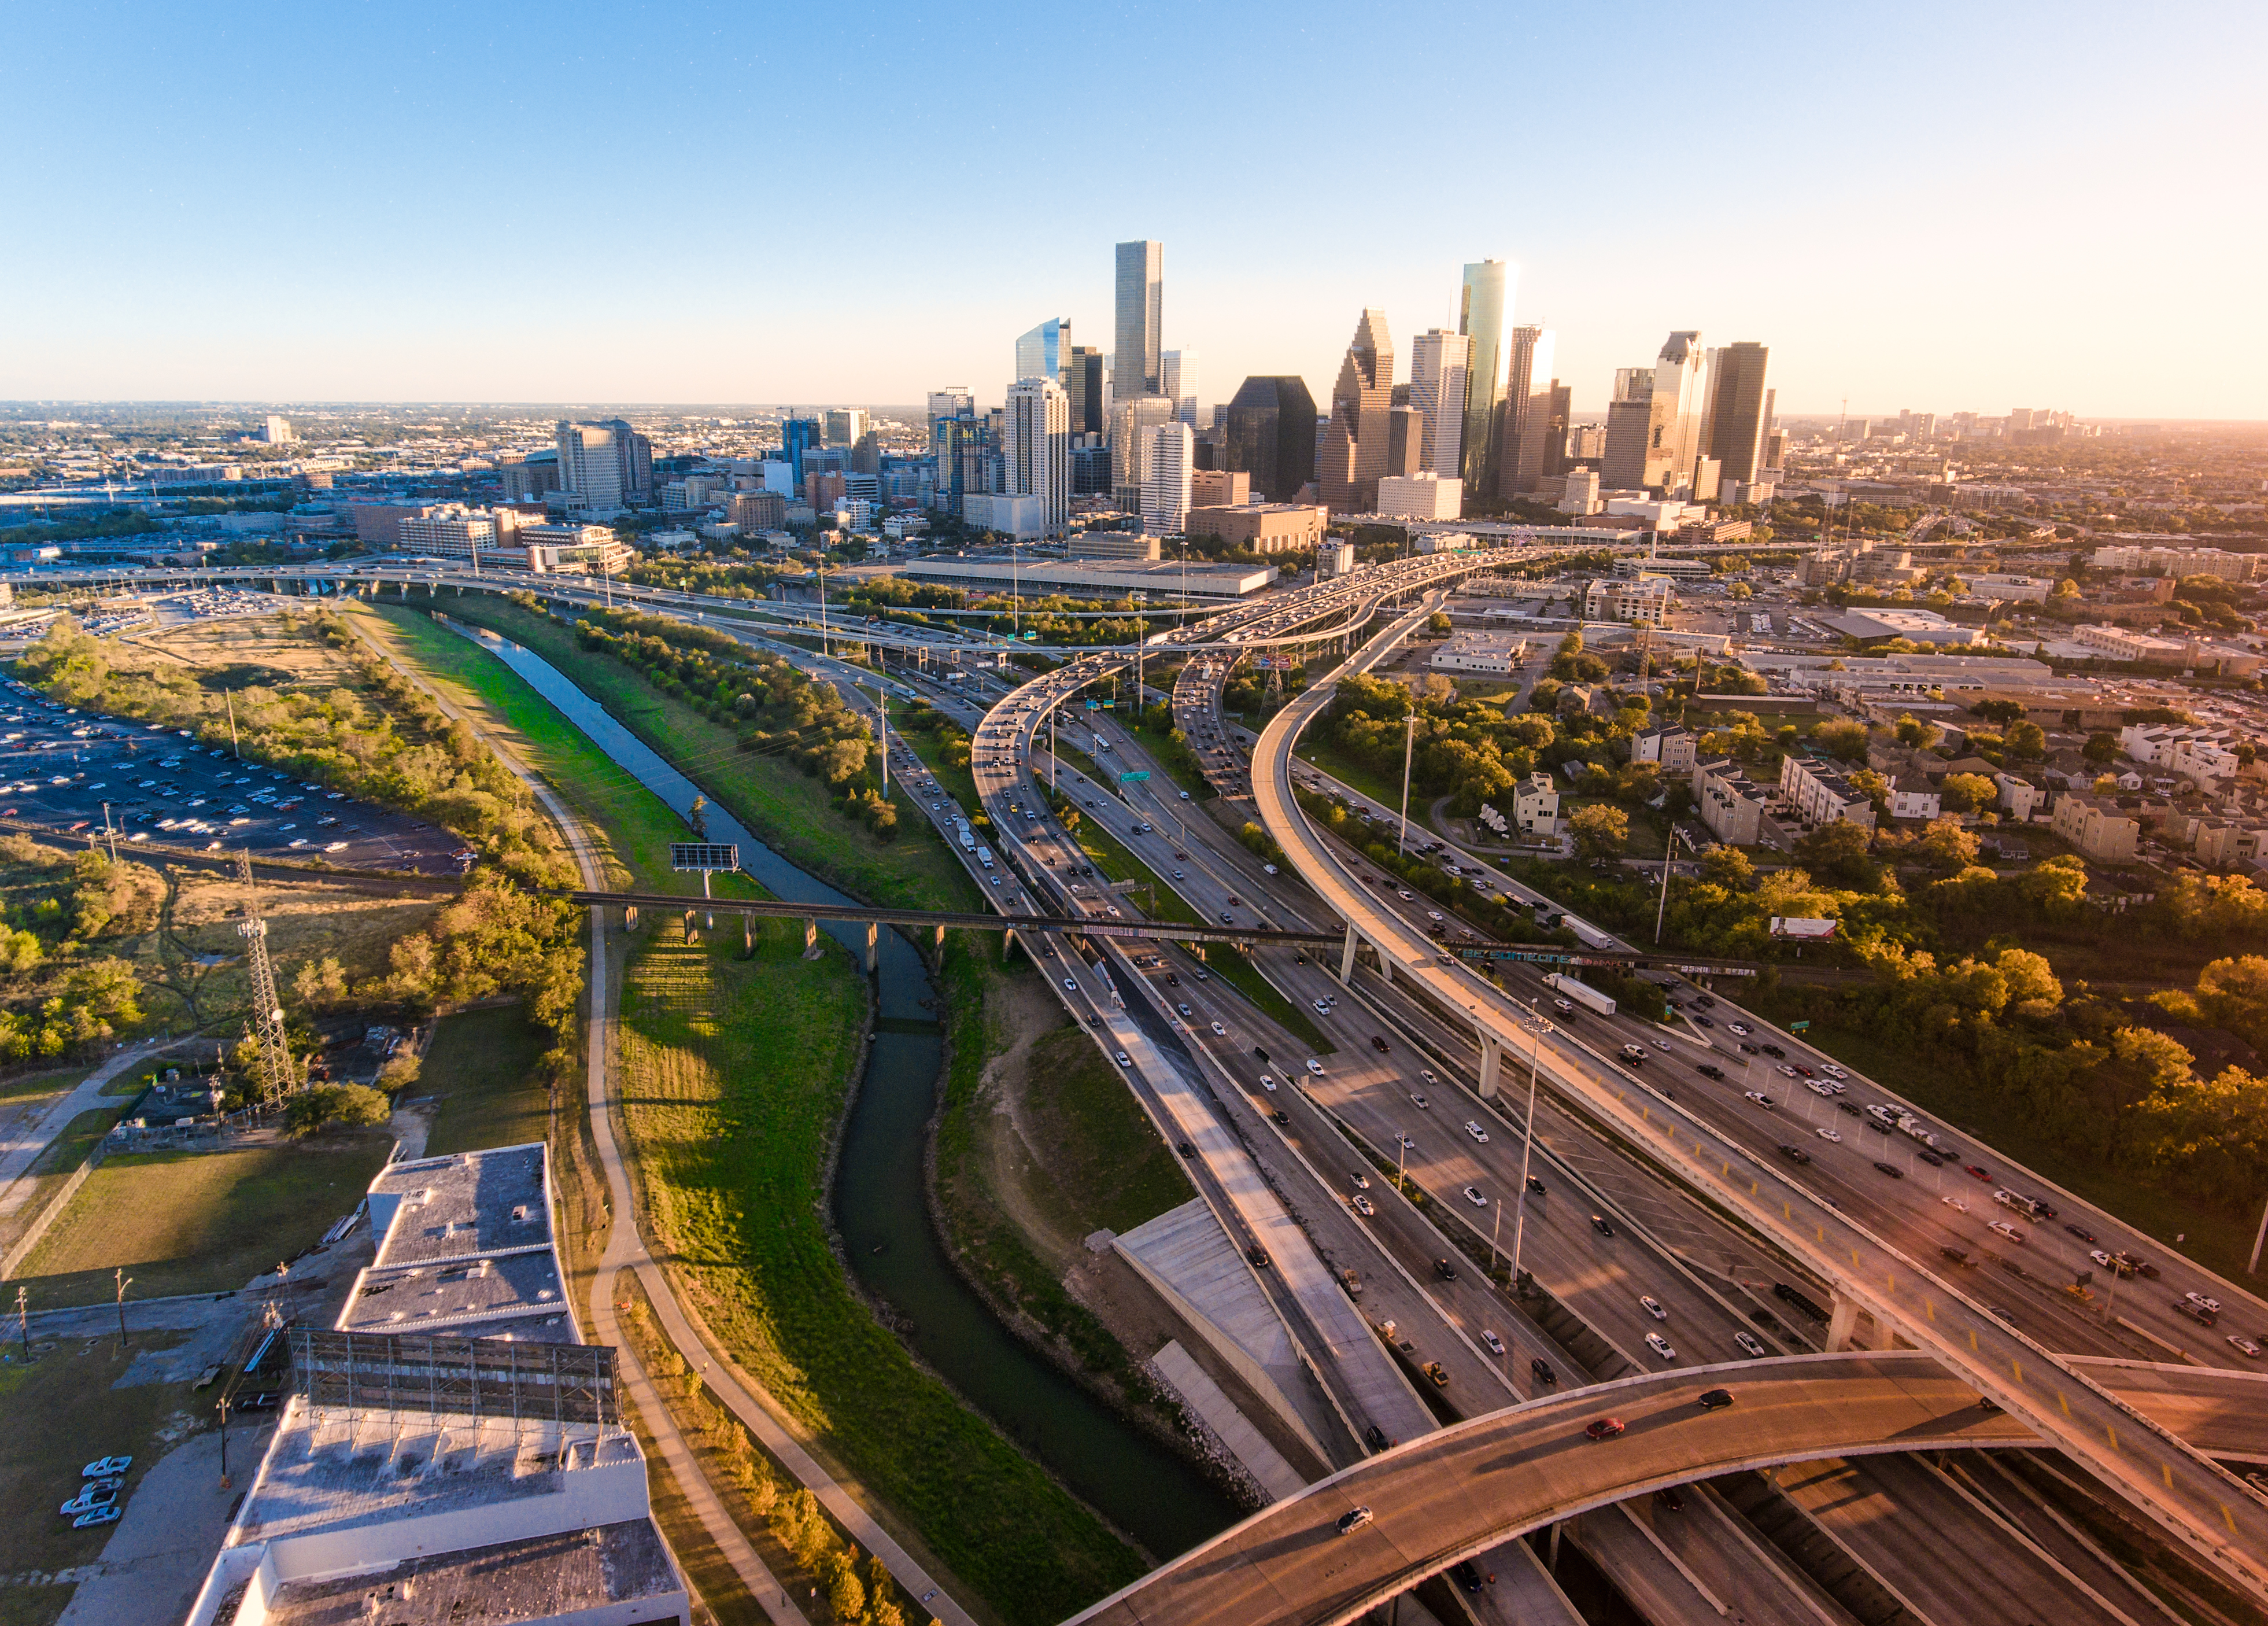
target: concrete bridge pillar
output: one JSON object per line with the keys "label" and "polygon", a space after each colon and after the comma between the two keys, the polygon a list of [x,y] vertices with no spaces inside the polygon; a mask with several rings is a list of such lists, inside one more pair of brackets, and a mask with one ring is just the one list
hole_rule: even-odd
{"label": "concrete bridge pillar", "polygon": [[623,924],[625,931],[635,931],[637,927],[637,906],[634,904],[624,905],[623,916]]}
{"label": "concrete bridge pillar", "polygon": [[815,919],[806,919],[804,958],[809,960],[820,957],[819,935]]}
{"label": "concrete bridge pillar", "polygon": [[879,965],[879,921],[869,920],[866,924],[865,968],[870,976],[877,972]]}
{"label": "concrete bridge pillar", "polygon": [[940,957],[945,944],[946,928],[941,923],[934,928],[933,951]]}
{"label": "concrete bridge pillar", "polygon": [[1009,928],[1004,931],[1004,961],[1011,960],[1017,942],[1017,935],[1013,928]]}
{"label": "concrete bridge pillar", "polygon": [[1477,1090],[1483,1099],[1493,1098],[1498,1095],[1503,1047],[1500,1039],[1483,1030],[1478,1034],[1481,1055]]}
{"label": "concrete bridge pillar", "polygon": [[1350,922],[1346,926],[1338,976],[1343,984],[1350,983],[1359,942],[1353,923]]}
{"label": "concrete bridge pillar", "polygon": [[753,915],[742,914],[744,932],[744,956],[753,957],[754,948]]}
{"label": "concrete bridge pillar", "polygon": [[695,922],[696,911],[686,909],[683,914],[683,941],[689,945],[698,941]]}
{"label": "concrete bridge pillar", "polygon": [[1841,1352],[1854,1347],[1854,1333],[1859,1308],[1854,1301],[1840,1294],[1833,1296],[1827,1340],[1827,1349],[1829,1353]]}

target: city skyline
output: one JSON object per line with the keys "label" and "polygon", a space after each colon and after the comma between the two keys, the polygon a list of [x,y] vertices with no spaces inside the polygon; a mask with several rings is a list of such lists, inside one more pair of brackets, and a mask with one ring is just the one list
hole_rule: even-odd
{"label": "city skyline", "polygon": [[[1508,323],[1550,327],[1579,412],[1602,410],[1615,369],[1681,328],[1770,344],[1783,413],[2002,410],[2041,400],[2100,418],[2268,418],[2268,342],[2239,313],[2268,226],[2239,207],[2250,93],[2241,68],[2268,39],[2257,10],[2213,6],[2214,51],[2114,8],[1916,9],[1887,32],[1857,17],[1641,6],[1615,34],[1580,17],[1434,4],[1372,16],[1331,6],[1285,33],[1259,8],[1229,9],[1200,64],[1142,16],[1094,19],[1082,44],[1119,71],[1151,64],[1165,109],[1107,192],[1071,188],[1010,256],[973,234],[966,209],[890,179],[929,133],[1013,92],[1019,15],[941,30],[913,11],[777,18],[740,43],[702,5],[651,10],[606,53],[551,12],[505,5],[476,33],[436,8],[266,26],[200,7],[26,15],[0,81],[19,164],[60,182],[40,198],[49,250],[13,264],[0,331],[0,398],[652,402],[917,399],[942,378],[1002,401],[1001,357],[1042,310],[1066,314],[1082,336],[1115,333],[1109,245],[1147,239],[1167,248],[1161,345],[1204,354],[1210,406],[1247,376],[1296,374],[1327,396],[1350,310],[1380,307],[1403,334],[1456,326],[1460,266],[1493,256],[1519,268]],[[1287,180],[1326,165],[1334,196],[1366,198],[1393,228],[1346,233],[1327,219],[1259,214],[1207,176],[1209,151],[1280,142],[1270,100],[1241,94],[1243,62],[1326,84],[1354,30],[1375,46],[1369,92],[1384,104],[1420,95],[1444,38],[1476,60],[1560,65],[1521,78],[1527,120],[1571,135],[1558,166],[1411,167],[1390,153],[1293,144]],[[888,233],[790,232],[759,211],[722,210],[695,240],[637,224],[667,207],[723,200],[684,159],[750,141]],[[1740,102],[1751,116],[1687,120],[1677,140],[1684,185],[1658,186],[1658,130],[1602,117],[1619,42],[1675,18],[1682,72]],[[546,110],[591,109],[578,196],[616,200],[603,225],[571,228],[515,181],[539,85]],[[262,182],[193,179],[172,159],[186,132],[263,151]],[[2211,222],[2207,248],[2176,250],[2114,223],[2176,217]],[[760,72],[763,95],[684,95],[687,66]],[[1484,142],[1482,99],[1443,110],[1445,150]],[[845,117],[833,98],[850,61],[874,100]],[[2086,337],[2116,320],[2150,341],[2108,348]],[[2009,96],[2011,76],[2054,94]]]}

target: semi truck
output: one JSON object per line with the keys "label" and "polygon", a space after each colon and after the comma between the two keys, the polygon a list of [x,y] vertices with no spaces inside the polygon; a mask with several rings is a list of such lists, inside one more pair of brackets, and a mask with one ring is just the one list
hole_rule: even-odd
{"label": "semi truck", "polygon": [[1613,998],[1571,976],[1552,972],[1544,975],[1543,981],[1566,999],[1600,1016],[1612,1016],[1617,1009]]}

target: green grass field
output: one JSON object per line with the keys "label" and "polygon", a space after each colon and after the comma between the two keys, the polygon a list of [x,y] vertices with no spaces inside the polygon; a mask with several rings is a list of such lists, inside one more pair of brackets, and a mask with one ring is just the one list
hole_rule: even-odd
{"label": "green grass field", "polygon": [[548,1034],[527,1019],[523,1008],[516,1005],[462,1012],[442,1018],[426,1053],[414,1096],[439,1096],[425,1150],[428,1156],[545,1141],[549,1133],[549,1091],[538,1065],[548,1046]]}
{"label": "green grass field", "polygon": [[[1381,775],[1322,743],[1317,735],[1304,735],[1293,750],[1296,756],[1374,801],[1390,812],[1399,812],[1403,790],[1399,774]],[[1431,799],[1412,788],[1410,812],[1413,827],[1425,827],[1425,814]]]}
{"label": "green grass field", "polygon": [[739,960],[723,947],[651,941],[633,960],[623,997],[622,1049],[626,1112],[655,1238],[688,1297],[744,1364],[956,1572],[1013,1622],[1058,1620],[1138,1572],[1140,1562],[1074,1500],[919,1366],[850,1293],[821,1227],[824,1157],[856,1064],[865,994],[835,955],[803,961],[799,930],[767,922],[754,960]]}
{"label": "green grass field", "polygon": [[236,1289],[316,1241],[333,1223],[355,1209],[393,1142],[381,1132],[314,1137],[304,1142],[208,1153],[166,1152],[109,1157],[86,1180],[26,1262],[22,1275],[34,1304],[46,1307],[108,1301],[113,1295],[113,1269],[122,1267],[133,1280],[130,1300]]}
{"label": "green grass field", "polygon": [[742,751],[737,734],[681,701],[664,696],[621,662],[582,649],[569,629],[502,599],[472,594],[447,604],[449,615],[499,631],[550,662],[598,698],[617,720],[703,787],[705,792],[792,861],[870,901],[951,909],[974,908],[976,893],[956,861],[902,814],[899,840],[886,843],[840,812],[824,784],[782,758]]}

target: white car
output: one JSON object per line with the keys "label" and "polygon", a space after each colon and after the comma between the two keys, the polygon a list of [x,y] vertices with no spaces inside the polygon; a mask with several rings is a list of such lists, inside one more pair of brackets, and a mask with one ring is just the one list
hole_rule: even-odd
{"label": "white car", "polygon": [[1815,1094],[1823,1098],[1831,1098],[1837,1092],[1832,1085],[1822,1081],[1807,1081],[1806,1088]]}
{"label": "white car", "polygon": [[1073,979],[1066,977],[1063,980],[1063,985],[1066,991],[1077,993],[1079,986]]}
{"label": "white car", "polygon": [[2185,1291],[2183,1297],[2186,1301],[2217,1314],[2222,1309],[2220,1302],[2215,1298],[2193,1291]]}
{"label": "white car", "polygon": [[1823,1061],[1820,1064],[1819,1070],[1834,1079],[1840,1081],[1847,1079],[1849,1075],[1845,1070],[1834,1063]]}
{"label": "white car", "polygon": [[1490,1137],[1486,1131],[1476,1120],[1468,1120],[1464,1126],[1467,1133],[1477,1144],[1489,1144]]}
{"label": "white car", "polygon": [[1659,1334],[1648,1334],[1645,1340],[1646,1345],[1658,1357],[1666,1362],[1674,1361],[1676,1357],[1676,1350]]}
{"label": "white car", "polygon": [[1309,1057],[1304,1063],[1307,1071],[1314,1076],[1324,1076],[1324,1068],[1317,1060]]}
{"label": "white car", "polygon": [[2004,1221],[1996,1220],[1991,1223],[1989,1229],[2019,1245],[2023,1245],[2026,1242],[2025,1235],[2020,1229]]}
{"label": "white car", "polygon": [[1761,1092],[1750,1090],[1743,1092],[1745,1098],[1767,1110],[1771,1110],[1776,1105],[1772,1098]]}
{"label": "white car", "polygon": [[1734,1034],[1742,1037],[1749,1037],[1752,1031],[1745,1023],[1735,1021],[1727,1024],[1728,1030]]}
{"label": "white car", "polygon": [[1223,1024],[1216,1021],[1210,1024],[1211,1031],[1217,1036],[1226,1037],[1226,1031]]}
{"label": "white car", "polygon": [[1259,1076],[1259,1083],[1264,1091],[1271,1093],[1275,1092],[1278,1087],[1275,1079],[1270,1075],[1263,1074]]}
{"label": "white car", "polygon": [[1815,1131],[1817,1137],[1831,1142],[1839,1143],[1845,1139],[1838,1130],[1830,1127],[1822,1127]]}
{"label": "white car", "polygon": [[1116,1053],[1116,1058],[1117,1064],[1123,1068],[1130,1068],[1131,1064],[1130,1055],[1122,1050]]}
{"label": "white car", "polygon": [[1665,1320],[1668,1318],[1667,1310],[1657,1299],[1648,1295],[1641,1295],[1638,1299],[1640,1305],[1653,1318],[1658,1320]]}
{"label": "white car", "polygon": [[1351,1182],[1359,1190],[1368,1190],[1371,1184],[1367,1174],[1358,1170],[1351,1174]]}
{"label": "white car", "polygon": [[1745,1331],[1737,1331],[1734,1335],[1734,1341],[1744,1354],[1753,1358],[1764,1358],[1771,1353],[1761,1341]]}
{"label": "white car", "polygon": [[1491,1201],[1475,1186],[1468,1185],[1462,1188],[1462,1194],[1469,1202],[1476,1208],[1486,1208]]}
{"label": "white car", "polygon": [[1491,1354],[1501,1356],[1506,1353],[1506,1346],[1497,1334],[1489,1329],[1483,1329],[1479,1334],[1480,1341]]}
{"label": "white car", "polygon": [[1940,1199],[1943,1203],[1955,1208],[1959,1212],[1965,1214],[1970,1211],[1965,1203],[1956,1197],[1950,1195],[1947,1195]]}
{"label": "white car", "polygon": [[1375,1205],[1366,1196],[1357,1194],[1351,1200],[1351,1206],[1357,1214],[1366,1217],[1370,1217],[1375,1215]]}

